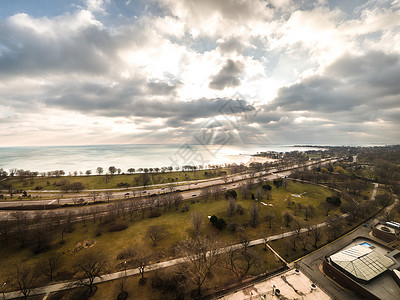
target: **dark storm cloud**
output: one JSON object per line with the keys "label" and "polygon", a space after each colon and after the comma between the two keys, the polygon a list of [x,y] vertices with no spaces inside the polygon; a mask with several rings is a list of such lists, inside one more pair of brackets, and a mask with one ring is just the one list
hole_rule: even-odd
{"label": "dark storm cloud", "polygon": [[228,59],[225,64],[222,68],[212,79],[209,85],[210,88],[218,90],[222,90],[227,87],[235,87],[240,85],[242,83],[238,77],[243,71],[244,65],[238,61],[236,62],[230,59]]}
{"label": "dark storm cloud", "polygon": [[[109,86],[93,83],[72,83],[68,86],[64,85],[50,90],[46,94],[55,95],[62,95],[58,97],[52,97],[45,100],[45,104],[50,107],[54,107],[66,109],[94,115],[114,117],[128,117],[133,116],[140,117],[163,118],[171,118],[168,121],[171,125],[189,121],[198,118],[206,118],[223,114],[234,114],[254,110],[254,107],[241,100],[231,100],[240,104],[241,111],[234,111],[230,110],[221,112],[221,110],[229,100],[224,98],[210,99],[199,99],[187,101],[181,101],[165,98],[149,97],[147,90],[140,87],[144,86],[143,80],[138,79],[129,81],[113,86]],[[158,90],[158,94],[174,93],[175,88],[165,83],[160,83],[151,86],[152,89]]]}

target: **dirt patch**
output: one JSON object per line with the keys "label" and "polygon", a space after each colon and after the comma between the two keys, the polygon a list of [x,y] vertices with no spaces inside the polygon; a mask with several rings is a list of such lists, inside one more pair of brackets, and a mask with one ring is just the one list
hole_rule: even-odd
{"label": "dirt patch", "polygon": [[76,244],[74,250],[73,248],[73,252],[75,252],[79,251],[83,249],[89,248],[94,246],[97,243],[93,240],[83,240],[85,241],[79,242]]}

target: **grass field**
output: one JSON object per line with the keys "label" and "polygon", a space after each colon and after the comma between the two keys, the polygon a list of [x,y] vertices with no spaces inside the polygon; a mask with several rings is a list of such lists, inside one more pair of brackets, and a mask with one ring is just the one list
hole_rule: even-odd
{"label": "grass field", "polygon": [[[327,196],[332,195],[330,191],[318,186],[307,184],[290,182],[286,189],[282,187],[272,189],[272,196],[270,200],[263,200],[264,203],[272,204],[274,206],[266,206],[254,200],[248,199],[242,199],[239,191],[238,202],[244,209],[244,214],[227,217],[227,202],[223,197],[218,200],[213,200],[206,203],[199,199],[192,201],[188,213],[173,209],[168,211],[157,218],[143,218],[139,212],[133,222],[129,222],[129,217],[125,215],[125,221],[121,218],[118,222],[124,222],[129,225],[127,229],[119,232],[108,233],[108,225],[100,225],[89,220],[85,226],[81,223],[75,225],[75,231],[64,235],[65,244],[59,244],[60,236],[55,236],[50,251],[33,256],[31,249],[19,249],[15,242],[6,247],[2,246],[0,250],[0,278],[9,278],[9,272],[19,263],[34,264],[44,257],[48,256],[52,253],[62,253],[67,262],[61,271],[62,275],[57,279],[65,279],[64,274],[72,276],[72,262],[85,250],[73,251],[78,243],[86,240],[95,241],[95,248],[107,252],[111,262],[112,270],[118,270],[118,266],[121,262],[116,259],[117,255],[124,249],[128,247],[136,248],[141,244],[150,253],[154,253],[154,261],[171,259],[174,254],[173,250],[176,243],[194,234],[190,219],[191,213],[195,211],[200,212],[203,216],[202,234],[215,235],[222,243],[231,244],[238,242],[236,234],[226,228],[220,231],[211,225],[207,216],[216,215],[225,219],[228,225],[235,222],[238,226],[247,226],[246,232],[251,239],[291,230],[285,227],[282,218],[282,212],[288,210],[295,214],[293,206],[287,209],[287,201],[290,199],[305,206],[312,204],[315,208],[314,216],[306,223],[313,224],[319,223],[326,219],[324,212],[318,206]],[[163,225],[170,233],[169,238],[161,241],[157,247],[153,247],[150,242],[144,239],[147,228],[153,225]],[[255,203],[259,206],[260,214],[260,224],[255,228],[247,225],[249,220],[248,208]],[[262,219],[268,210],[276,214],[271,230]],[[304,216],[302,212],[297,212],[296,219],[304,221]],[[291,195],[302,194],[300,198]],[[251,192],[256,192],[256,186]]]}
{"label": "grass field", "polygon": [[[62,181],[77,182],[82,182],[86,189],[108,189],[120,187],[124,189],[125,185],[121,187],[121,183],[128,184],[129,187],[141,186],[144,182],[140,178],[142,174],[136,173],[134,174],[118,174],[111,176],[109,176],[107,180],[106,175],[74,176],[50,177],[36,177],[31,180],[27,179],[22,180],[16,177],[8,180],[14,190],[33,190],[38,186],[42,187],[45,190],[61,190],[62,186],[61,185]],[[172,183],[175,182],[206,179],[221,176],[226,173],[229,174],[229,169],[218,169],[216,170],[182,171],[159,173],[149,173],[149,181],[147,185]],[[205,172],[209,173],[206,177]]]}

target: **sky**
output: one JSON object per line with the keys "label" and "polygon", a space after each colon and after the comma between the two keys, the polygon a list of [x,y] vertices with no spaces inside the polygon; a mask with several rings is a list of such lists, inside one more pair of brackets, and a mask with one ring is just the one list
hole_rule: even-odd
{"label": "sky", "polygon": [[302,1],[280,0],[81,0],[77,1],[57,0],[0,0],[0,146],[197,143],[204,144],[329,144],[333,145],[400,144],[400,0],[386,1],[338,0]]}

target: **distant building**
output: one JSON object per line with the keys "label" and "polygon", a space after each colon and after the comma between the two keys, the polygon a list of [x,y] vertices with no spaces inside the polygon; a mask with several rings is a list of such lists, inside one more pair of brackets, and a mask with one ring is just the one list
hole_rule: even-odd
{"label": "distant building", "polygon": [[387,243],[389,243],[399,238],[399,234],[400,232],[396,224],[400,225],[399,223],[395,222],[387,222],[384,224],[378,224],[373,228],[372,233],[375,237]]}
{"label": "distant building", "polygon": [[389,248],[375,241],[365,238],[357,238],[352,242],[337,252],[326,255],[323,265],[324,273],[330,277],[343,287],[355,290],[367,299],[391,299],[396,300],[400,299],[400,251]]}

